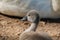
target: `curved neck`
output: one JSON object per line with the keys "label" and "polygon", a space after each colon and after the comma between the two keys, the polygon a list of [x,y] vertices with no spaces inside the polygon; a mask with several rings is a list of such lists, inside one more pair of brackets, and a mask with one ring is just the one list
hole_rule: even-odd
{"label": "curved neck", "polygon": [[58,11],[60,6],[60,0],[52,0],[52,6],[54,11]]}
{"label": "curved neck", "polygon": [[30,27],[23,32],[25,32],[36,31],[37,25],[36,23],[32,23]]}

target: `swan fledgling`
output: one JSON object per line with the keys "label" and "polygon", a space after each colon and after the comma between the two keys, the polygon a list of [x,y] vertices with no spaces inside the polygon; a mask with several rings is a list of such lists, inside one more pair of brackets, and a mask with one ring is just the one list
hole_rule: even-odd
{"label": "swan fledgling", "polygon": [[48,35],[47,33],[43,32],[39,33],[35,32],[38,24],[39,22],[39,18],[40,20],[39,14],[35,11],[30,11],[29,13],[28,11],[26,18],[27,16],[28,21],[32,22],[30,27],[23,32],[19,37],[19,40],[51,40],[51,39]]}

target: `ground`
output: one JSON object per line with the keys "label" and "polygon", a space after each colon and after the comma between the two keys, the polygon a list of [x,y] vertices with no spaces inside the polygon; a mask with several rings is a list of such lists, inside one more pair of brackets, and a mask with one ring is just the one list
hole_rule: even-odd
{"label": "ground", "polygon": [[[27,21],[22,21],[18,18],[12,18],[2,15],[0,15],[0,40],[18,40],[19,39],[19,35],[30,26],[31,23]],[[60,40],[60,20],[59,22],[60,19],[54,20],[56,19],[52,20],[50,19],[46,20],[48,19],[44,19],[40,21],[38,27],[36,31],[37,32],[43,31],[48,33],[52,38],[54,40]]]}

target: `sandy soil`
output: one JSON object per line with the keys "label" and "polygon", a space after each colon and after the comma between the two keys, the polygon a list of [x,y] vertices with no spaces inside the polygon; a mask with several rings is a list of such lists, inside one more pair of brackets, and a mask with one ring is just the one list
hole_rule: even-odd
{"label": "sandy soil", "polygon": [[[6,16],[0,15],[0,40],[18,40],[19,36],[25,29],[29,27],[31,23],[27,21],[21,21],[20,19],[16,18],[11,18]],[[54,20],[49,19],[47,20],[48,19],[44,19],[40,21],[38,27],[36,31],[37,32],[43,31],[48,33],[52,38],[54,40],[60,40],[60,20],[59,22],[60,19]]]}

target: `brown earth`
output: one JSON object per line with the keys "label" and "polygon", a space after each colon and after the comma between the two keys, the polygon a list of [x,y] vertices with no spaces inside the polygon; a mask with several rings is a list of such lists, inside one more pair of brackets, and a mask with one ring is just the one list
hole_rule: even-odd
{"label": "brown earth", "polygon": [[[6,16],[0,15],[0,40],[18,40],[20,34],[27,28],[28,28],[28,27],[31,23],[27,21],[21,21],[20,19],[16,18],[11,18]],[[45,18],[45,20],[41,21],[43,20],[40,21],[37,29],[36,32],[44,31],[48,33],[52,38],[54,40],[60,40],[60,20],[59,22],[60,19],[53,19],[55,20],[50,19],[46,20]]]}

